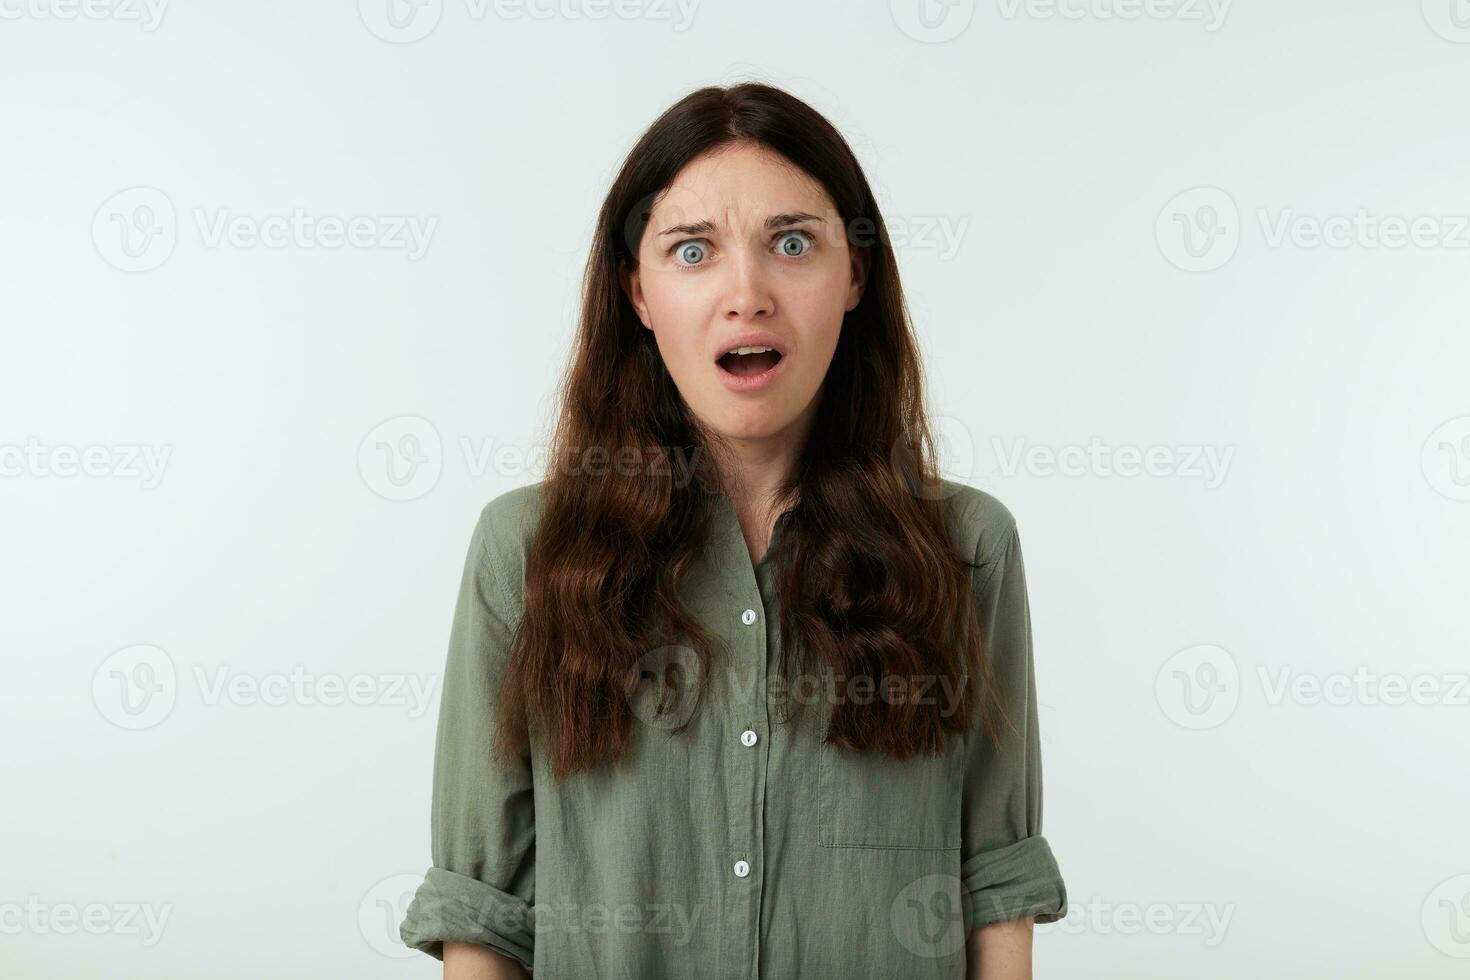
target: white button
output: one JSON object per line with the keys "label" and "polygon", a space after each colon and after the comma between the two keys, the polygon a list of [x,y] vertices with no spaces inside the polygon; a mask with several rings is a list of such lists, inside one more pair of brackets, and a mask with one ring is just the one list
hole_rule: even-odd
{"label": "white button", "polygon": [[749,866],[747,862],[743,860],[738,860],[734,866],[734,872],[737,877],[744,878],[749,874]]}
{"label": "white button", "polygon": [[756,619],[756,612],[752,609],[746,609],[742,614],[742,622],[746,625],[750,625],[754,623]]}
{"label": "white button", "polygon": [[754,745],[757,740],[757,734],[754,730],[747,729],[740,734],[742,744],[748,747]]}

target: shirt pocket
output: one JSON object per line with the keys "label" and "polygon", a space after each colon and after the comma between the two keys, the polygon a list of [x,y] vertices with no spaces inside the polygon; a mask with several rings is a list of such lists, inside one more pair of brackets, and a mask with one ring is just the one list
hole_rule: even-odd
{"label": "shirt pocket", "polygon": [[963,783],[961,738],[950,737],[942,754],[898,760],[886,755],[870,753],[857,754],[821,744],[818,749],[818,803],[819,839],[821,846],[945,850],[960,847],[960,811]]}

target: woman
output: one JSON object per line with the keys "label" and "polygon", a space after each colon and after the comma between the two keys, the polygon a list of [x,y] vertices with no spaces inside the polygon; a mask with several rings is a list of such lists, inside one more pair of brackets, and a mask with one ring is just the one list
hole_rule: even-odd
{"label": "woman", "polygon": [[601,210],[585,279],[581,323],[545,481],[500,495],[484,507],[472,536],[452,631],[438,732],[432,811],[433,863],[400,928],[405,943],[443,959],[445,977],[634,978],[641,980],[1030,977],[1032,925],[1066,914],[1065,886],[1041,829],[1041,777],[1034,673],[1022,555],[1012,514],[992,496],[938,477],[923,407],[919,361],[884,223],[853,153],[827,120],[779,89],[750,84],[694,91],[661,116],[630,152]]}

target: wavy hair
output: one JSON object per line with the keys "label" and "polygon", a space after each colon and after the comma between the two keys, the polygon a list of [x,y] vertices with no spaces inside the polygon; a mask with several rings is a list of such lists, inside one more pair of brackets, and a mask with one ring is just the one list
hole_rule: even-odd
{"label": "wavy hair", "polygon": [[[682,642],[699,656],[696,710],[724,644],[697,622],[680,601],[680,589],[707,541],[726,448],[688,409],[619,282],[619,268],[637,269],[638,249],[653,206],[687,162],[740,141],[763,145],[815,179],[828,193],[867,275],[860,302],[846,313],[807,444],[776,497],[792,504],[772,560],[779,595],[782,656],[777,678],[790,688],[819,675],[843,686],[859,679],[878,691],[903,690],[918,677],[954,698],[836,698],[824,740],[843,749],[902,757],[940,752],[948,735],[967,731],[986,694],[985,727],[998,740],[995,717],[1005,718],[984,652],[968,557],[958,553],[948,528],[932,432],[925,414],[920,361],[885,223],[855,155],[834,127],[808,104],[773,86],[748,83],[695,90],[665,111],[631,148],[601,207],[583,280],[578,333],[559,391],[560,412],[551,441],[541,520],[526,555],[524,606],[499,694],[496,750],[505,759],[524,752],[533,730],[544,739],[557,780],[623,759],[638,720],[630,695],[650,649]],[[694,479],[679,485],[675,457],[694,460]],[[642,464],[588,466],[588,459],[615,461],[620,456]]]}

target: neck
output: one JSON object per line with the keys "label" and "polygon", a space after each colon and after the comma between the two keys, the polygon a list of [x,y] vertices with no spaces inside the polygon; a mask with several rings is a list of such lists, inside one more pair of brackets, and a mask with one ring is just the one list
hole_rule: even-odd
{"label": "neck", "polygon": [[774,517],[796,501],[782,498],[782,491],[793,473],[811,428],[816,401],[793,424],[781,431],[759,439],[743,439],[728,437],[721,439],[714,460],[723,491],[738,514],[757,520]]}

